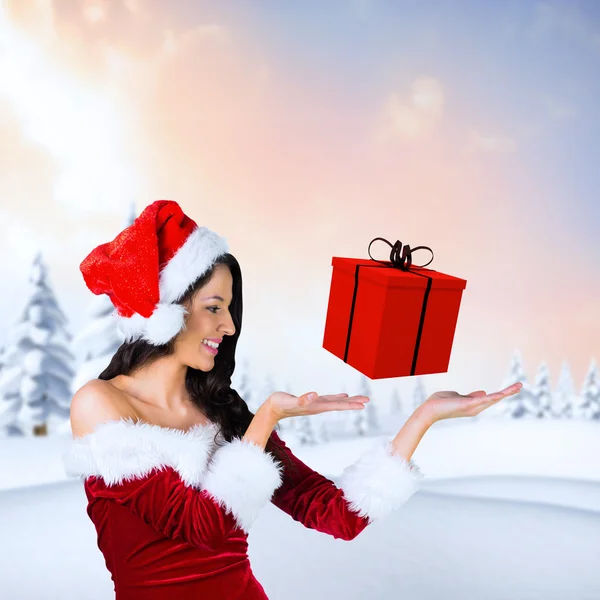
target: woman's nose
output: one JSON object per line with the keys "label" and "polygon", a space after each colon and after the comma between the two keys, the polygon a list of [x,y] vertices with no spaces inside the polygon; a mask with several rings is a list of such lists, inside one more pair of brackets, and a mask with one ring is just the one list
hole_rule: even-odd
{"label": "woman's nose", "polygon": [[234,335],[236,330],[232,318],[230,318],[229,322],[226,323],[225,327],[225,331],[226,331],[228,335]]}

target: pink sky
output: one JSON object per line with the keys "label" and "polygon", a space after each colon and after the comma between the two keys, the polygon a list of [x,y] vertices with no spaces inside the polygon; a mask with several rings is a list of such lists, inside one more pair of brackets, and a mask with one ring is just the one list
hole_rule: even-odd
{"label": "pink sky", "polygon": [[[335,369],[332,386],[345,379],[353,383],[356,373],[320,349],[333,256],[368,257],[367,246],[374,237],[432,247],[436,257],[429,267],[467,280],[448,374],[426,377],[430,389],[460,386],[460,392],[496,388],[506,375],[513,349],[520,348],[530,381],[542,360],[547,362],[554,385],[562,360],[568,360],[578,389],[594,355],[598,358],[600,278],[585,236],[563,219],[569,204],[529,162],[532,149],[542,151],[554,123],[512,121],[509,129],[495,119],[499,107],[479,105],[473,117],[460,87],[465,72],[423,67],[418,56],[389,61],[399,65],[386,90],[358,107],[351,100],[353,87],[325,86],[326,72],[285,69],[249,24],[247,28],[225,10],[193,22],[180,22],[171,3],[129,1],[121,3],[90,2],[57,11],[50,2],[13,3],[0,19],[0,38],[6,34],[12,55],[0,58],[0,166],[1,280],[15,293],[2,299],[1,334],[7,331],[25,299],[27,272],[37,246],[43,250],[59,301],[72,319],[72,333],[87,322],[84,311],[89,298],[77,265],[95,245],[113,238],[122,226],[131,200],[139,210],[157,198],[176,199],[193,219],[225,236],[242,265],[245,287],[245,350],[269,369],[303,388],[311,385],[310,376],[293,367]],[[374,244],[373,257],[385,260],[390,248]],[[413,259],[416,264],[428,263],[431,254],[419,250]]]}

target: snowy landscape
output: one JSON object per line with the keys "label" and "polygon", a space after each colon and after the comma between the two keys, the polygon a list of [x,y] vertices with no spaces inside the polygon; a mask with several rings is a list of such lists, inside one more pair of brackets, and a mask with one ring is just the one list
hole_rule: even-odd
{"label": "snowy landscape", "polygon": [[[337,540],[305,528],[269,503],[261,512],[249,535],[249,556],[254,571],[272,600],[348,598],[357,600],[374,598],[497,600],[596,600],[600,595],[600,581],[597,568],[600,558],[600,441],[597,422],[582,420],[501,419],[459,420],[437,423],[427,432],[413,457],[426,476],[421,488],[392,518],[371,525],[351,543]],[[4,599],[108,600],[114,597],[112,582],[96,543],[96,531],[85,513],[86,501],[81,481],[66,478],[60,458],[70,438],[69,434],[49,436],[0,439],[0,527],[2,531],[0,595]],[[365,437],[304,446],[291,433],[283,436],[299,458],[334,481],[375,438]]]}
{"label": "snowy landscape", "polygon": [[[381,598],[429,599],[596,600],[600,597],[600,431],[600,392],[594,359],[581,388],[576,390],[565,362],[555,390],[550,389],[548,368],[542,364],[533,383],[528,383],[519,351],[514,352],[503,386],[518,380],[525,384],[521,392],[475,418],[441,421],[428,430],[413,457],[425,475],[420,491],[398,512],[384,523],[375,523],[349,544],[304,528],[270,504],[263,510],[249,536],[251,566],[272,600],[343,597],[348,599]],[[73,391],[101,372],[121,342],[114,326],[112,306],[106,297],[94,297],[88,312],[90,326],[72,339],[67,330],[65,317],[50,286],[44,261],[38,254],[31,270],[32,293],[3,348],[0,363],[0,559],[0,597],[9,600],[27,600],[37,598],[107,600],[114,596],[112,582],[96,543],[95,530],[86,513],[86,501],[81,481],[66,477],[61,456],[70,441],[69,404]],[[415,377],[412,397],[402,398],[396,390],[387,403],[370,402],[363,411],[336,412],[281,421],[281,435],[300,459],[335,482],[345,467],[381,437],[392,438],[412,411],[428,397],[421,377]],[[274,384],[269,374],[262,386],[251,380],[249,359],[241,359],[233,384],[254,411]],[[371,396],[369,380],[363,376],[360,393]]]}

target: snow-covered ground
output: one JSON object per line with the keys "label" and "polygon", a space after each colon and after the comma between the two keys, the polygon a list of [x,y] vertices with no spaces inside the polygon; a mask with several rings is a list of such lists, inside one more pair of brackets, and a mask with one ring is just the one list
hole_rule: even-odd
{"label": "snow-covered ground", "polygon": [[[426,476],[420,491],[399,511],[385,522],[375,523],[349,543],[306,529],[270,504],[263,509],[249,536],[250,558],[255,573],[272,600],[343,598],[356,599],[401,598],[407,600],[457,599],[466,600],[599,600],[600,588],[600,424],[586,421],[520,421],[496,419],[456,419],[437,423],[424,437],[413,457]],[[107,600],[114,597],[112,582],[96,543],[95,530],[85,511],[86,501],[81,482],[66,478],[60,458],[71,438],[67,435],[46,438],[0,439],[0,596],[3,600],[56,599]],[[298,457],[335,481],[345,466],[354,461],[375,438],[343,441],[312,447],[301,447],[290,435],[281,434]]]}

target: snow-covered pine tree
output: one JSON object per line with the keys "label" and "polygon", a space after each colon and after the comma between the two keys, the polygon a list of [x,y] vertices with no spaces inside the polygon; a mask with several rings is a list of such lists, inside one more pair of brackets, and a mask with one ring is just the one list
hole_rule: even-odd
{"label": "snow-covered pine tree", "polygon": [[[287,418],[282,420],[278,423],[280,430],[281,435],[285,435],[286,433],[294,431],[295,425],[295,419],[291,418]],[[287,382],[281,391],[283,391],[286,393],[294,395],[291,390],[291,386],[289,382]]]}
{"label": "snow-covered pine tree", "polygon": [[[349,437],[348,430],[349,428],[347,411],[333,411],[328,414],[328,441],[335,439],[341,439]],[[348,393],[346,385],[342,384],[336,388],[340,391],[334,393]]]}
{"label": "snow-covered pine tree", "polygon": [[[532,394],[531,388],[527,382],[527,378],[523,368],[523,363],[521,354],[519,350],[515,350],[512,357],[509,371],[500,388],[502,389],[516,382],[521,382],[523,386],[519,393],[515,394],[504,399],[495,406],[500,407],[500,414],[505,417],[510,418],[521,418],[534,415],[528,413],[528,408],[531,403],[530,399]],[[491,410],[495,407],[491,407],[487,410]]]}
{"label": "snow-covered pine tree", "polygon": [[18,422],[18,415],[21,408],[20,387],[20,378],[21,370],[19,366],[9,367],[5,365],[5,350],[4,346],[0,352],[0,437],[23,436],[24,434]]}
{"label": "snow-covered pine tree", "polygon": [[384,433],[397,432],[399,428],[406,420],[408,416],[405,411],[400,394],[397,388],[394,388],[391,398],[387,422],[384,428]]}
{"label": "snow-covered pine tree", "polygon": [[402,415],[404,412],[402,400],[397,388],[393,389],[390,405],[390,416]]}
{"label": "snow-covered pine tree", "polygon": [[330,441],[330,437],[328,425],[326,420],[322,420],[322,421],[319,427],[319,442],[324,443],[326,443]]}
{"label": "snow-covered pine tree", "polygon": [[546,362],[542,362],[538,370],[532,392],[528,397],[529,413],[536,418],[551,418],[552,414],[551,409],[552,400],[549,379],[549,371]]}
{"label": "snow-covered pine tree", "polygon": [[[124,341],[124,336],[117,330],[114,307],[106,293],[98,296],[93,295],[87,310],[87,315],[90,319],[90,324],[73,338],[73,349],[78,360],[79,367],[72,383],[71,390],[73,394],[87,382],[96,378],[109,364],[112,357]],[[125,227],[130,226],[136,218],[135,204],[132,202],[129,207],[130,211],[125,223]]]}
{"label": "snow-covered pine tree", "polygon": [[415,410],[425,402],[428,397],[426,391],[423,381],[422,377],[417,376],[415,382],[415,387],[413,393],[412,401],[413,405],[413,410]]}
{"label": "snow-covered pine tree", "polygon": [[581,392],[581,403],[578,409],[578,414],[586,419],[595,420],[600,420],[600,386],[598,376],[598,368],[593,357],[584,381]]}
{"label": "snow-covered pine tree", "polygon": [[236,371],[234,373],[234,377],[238,382],[235,387],[236,390],[240,396],[250,408],[253,399],[252,386],[250,380],[250,376],[249,363],[248,359],[242,359],[240,366],[236,367]]}
{"label": "snow-covered pine tree", "polygon": [[297,421],[295,428],[297,439],[301,445],[316,445],[316,440],[313,425],[311,421],[312,416],[304,415],[302,416],[296,417]]}
{"label": "snow-covered pine tree", "polygon": [[[61,426],[69,419],[70,386],[74,373],[72,366],[74,359],[68,347],[71,342],[71,337],[67,330],[67,319],[59,306],[53,291],[47,281],[47,269],[39,252],[35,257],[30,276],[33,291],[14,329],[5,357],[6,367],[19,370],[12,375],[18,378],[19,390],[12,402],[20,403],[19,424],[25,435],[45,435],[52,430],[53,425]],[[12,386],[17,383],[11,378]],[[1,390],[0,395],[6,396]]]}
{"label": "snow-covered pine tree", "polygon": [[[369,435],[369,427],[370,425],[367,420],[366,408],[362,409],[347,411],[352,425],[352,430],[354,435],[363,436]],[[363,374],[359,386],[359,393],[356,395],[364,395],[371,398],[371,391],[366,377]],[[371,403],[372,399],[367,404],[367,405]]]}
{"label": "snow-covered pine tree", "polygon": [[258,394],[254,395],[253,400],[251,405],[249,404],[250,409],[254,414],[258,409],[266,400],[270,395],[279,390],[276,387],[272,377],[270,373],[267,373],[263,384],[259,388]]}
{"label": "snow-covered pine tree", "polygon": [[356,414],[349,415],[351,418],[352,431],[353,435],[364,436],[368,435],[368,427],[364,412],[364,408],[360,410],[352,411],[347,412],[355,412]]}
{"label": "snow-covered pine tree", "polygon": [[72,395],[87,382],[96,378],[109,364],[112,357],[123,342],[124,337],[117,329],[113,315],[114,307],[106,294],[92,297],[86,311],[87,315],[91,320],[88,326],[77,334],[73,341],[73,350],[81,363],[72,382],[71,389]]}
{"label": "snow-covered pine tree", "polygon": [[573,406],[575,394],[575,389],[569,366],[565,359],[562,364],[555,392],[553,396],[552,417],[559,419],[571,419],[573,415]]}
{"label": "snow-covered pine tree", "polygon": [[362,375],[359,395],[363,395],[369,398],[369,402],[364,405],[364,408],[356,411],[357,413],[364,412],[367,435],[373,436],[381,434],[381,426],[378,415],[379,409],[375,404],[372,394],[374,393],[366,376]]}

